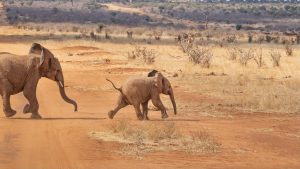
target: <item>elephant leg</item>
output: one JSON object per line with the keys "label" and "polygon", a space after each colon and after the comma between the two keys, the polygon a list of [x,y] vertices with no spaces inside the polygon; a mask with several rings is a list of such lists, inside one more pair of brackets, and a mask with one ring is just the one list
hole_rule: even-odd
{"label": "elephant leg", "polygon": [[148,101],[147,101],[143,103],[142,102],[143,116],[144,120],[149,120],[148,115]]}
{"label": "elephant leg", "polygon": [[31,118],[36,119],[40,119],[42,118],[39,113],[38,111],[39,107],[39,104],[37,100],[36,93],[36,85],[25,85],[25,87],[23,91],[23,93],[26,98],[29,102],[29,104],[25,105],[24,109],[23,110],[24,113],[28,113],[30,112],[32,113]]}
{"label": "elephant leg", "polygon": [[11,117],[15,115],[16,113],[16,111],[11,108],[10,101],[10,96],[11,95],[7,94],[4,93],[2,97],[3,99],[3,110],[5,114],[6,117]]}
{"label": "elephant leg", "polygon": [[143,118],[144,118],[140,108],[140,104],[135,104],[134,106],[137,117],[139,120],[143,120]]}
{"label": "elephant leg", "polygon": [[16,113],[16,111],[11,108],[10,99],[11,94],[10,94],[13,90],[13,89],[12,85],[7,81],[9,80],[3,80],[2,82],[3,86],[2,91],[3,107],[3,112],[4,112],[6,117],[11,117],[15,115]]}
{"label": "elephant leg", "polygon": [[151,99],[154,106],[158,107],[161,111],[162,119],[168,118],[168,115],[164,106],[162,102],[161,101],[159,96],[155,96],[157,97],[154,97]]}
{"label": "elephant leg", "polygon": [[25,114],[30,112],[31,110],[30,104],[26,104],[23,109],[23,113]]}
{"label": "elephant leg", "polygon": [[127,106],[129,104],[122,98],[124,97],[120,96],[116,107],[112,110],[108,112],[108,116],[110,119],[114,119],[113,118],[119,110]]}

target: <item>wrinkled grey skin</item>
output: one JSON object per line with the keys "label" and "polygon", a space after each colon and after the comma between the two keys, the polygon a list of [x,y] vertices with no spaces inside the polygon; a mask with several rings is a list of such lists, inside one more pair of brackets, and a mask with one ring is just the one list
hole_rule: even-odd
{"label": "wrinkled grey skin", "polygon": [[41,77],[45,77],[54,81],[56,81],[59,87],[62,98],[67,102],[74,105],[76,112],[77,110],[77,106],[76,102],[68,98],[65,93],[64,86],[64,79],[62,69],[58,60],[50,51],[39,44],[33,43],[28,55],[21,56],[8,53],[0,53],[0,93],[2,97],[3,103],[3,110],[6,117],[11,117],[15,115],[16,111],[11,108],[10,100],[10,96],[19,93],[23,91],[24,96],[25,96],[29,103],[24,106],[23,113],[32,113],[31,118],[41,118],[38,111],[39,107],[38,101],[36,95],[36,90],[38,82]]}
{"label": "wrinkled grey skin", "polygon": [[[128,105],[133,105],[138,119],[141,120],[149,120],[148,115],[148,103],[151,98],[153,105],[157,107],[161,110],[162,118],[164,119],[168,117],[165,107],[161,101],[160,97],[160,93],[164,94],[169,95],[173,105],[175,115],[177,113],[175,100],[173,90],[170,83],[168,79],[163,76],[160,72],[157,72],[154,77],[135,77],[127,79],[123,84],[121,88],[116,88],[112,81],[106,79],[111,82],[115,89],[119,90],[121,94],[120,94],[117,105],[114,109],[108,112],[109,119],[112,119],[120,109]],[[143,112],[139,109],[141,104]]]}

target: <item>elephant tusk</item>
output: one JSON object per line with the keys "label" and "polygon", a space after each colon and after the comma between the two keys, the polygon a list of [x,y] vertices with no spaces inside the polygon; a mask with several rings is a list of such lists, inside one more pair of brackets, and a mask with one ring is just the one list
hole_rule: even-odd
{"label": "elephant tusk", "polygon": [[60,80],[59,82],[60,86],[63,87],[65,86],[63,84]]}

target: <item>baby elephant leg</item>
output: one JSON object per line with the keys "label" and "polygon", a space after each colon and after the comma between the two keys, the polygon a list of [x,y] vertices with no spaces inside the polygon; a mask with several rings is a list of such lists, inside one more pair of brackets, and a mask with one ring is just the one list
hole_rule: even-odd
{"label": "baby elephant leg", "polygon": [[144,119],[142,112],[141,114],[140,104],[135,104],[134,106],[136,113],[137,117],[139,120],[143,120],[143,117]]}
{"label": "baby elephant leg", "polygon": [[29,102],[29,104],[25,105],[24,109],[23,110],[24,113],[28,113],[30,112],[32,113],[31,118],[36,119],[40,119],[42,118],[39,113],[38,111],[39,109],[39,104],[36,95],[36,86],[34,85],[27,84],[24,89],[23,92],[24,95]]}
{"label": "baby elephant leg", "polygon": [[158,107],[161,111],[162,119],[168,118],[168,115],[165,108],[160,99],[158,95],[157,97],[155,97],[151,99],[154,106]]}
{"label": "baby elephant leg", "polygon": [[10,99],[11,94],[10,94],[13,90],[13,89],[12,85],[7,81],[9,80],[4,79],[0,82],[2,82],[2,91],[3,107],[3,112],[4,112],[6,117],[11,117],[15,115],[16,113],[16,111],[11,108]]}
{"label": "baby elephant leg", "polygon": [[26,104],[23,109],[23,113],[26,114],[26,113],[30,113],[31,108],[30,105],[31,104]]}
{"label": "baby elephant leg", "polygon": [[144,120],[149,120],[148,115],[148,101],[144,103],[142,103],[143,115]]}
{"label": "baby elephant leg", "polygon": [[108,112],[108,116],[110,119],[114,119],[113,118],[119,110],[127,106],[128,104],[124,99],[122,96],[123,95],[119,96],[119,99],[116,107],[112,110]]}
{"label": "baby elephant leg", "polygon": [[3,112],[4,112],[6,117],[11,117],[15,115],[16,113],[16,111],[11,108],[10,101],[10,95],[8,94],[3,94],[2,98],[3,100]]}

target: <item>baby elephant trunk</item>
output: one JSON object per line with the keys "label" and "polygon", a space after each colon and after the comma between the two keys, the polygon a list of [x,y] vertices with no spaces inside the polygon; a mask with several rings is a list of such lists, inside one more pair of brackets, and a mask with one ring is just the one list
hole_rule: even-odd
{"label": "baby elephant trunk", "polygon": [[171,90],[173,89],[169,90],[169,96],[173,106],[175,116],[177,113],[176,103],[175,100],[173,90]]}
{"label": "baby elephant trunk", "polygon": [[65,92],[64,81],[62,74],[58,75],[57,74],[56,79],[57,83],[59,87],[60,94],[64,101],[66,101],[68,103],[73,105],[74,107],[74,111],[77,111],[77,103],[73,100],[68,97]]}

